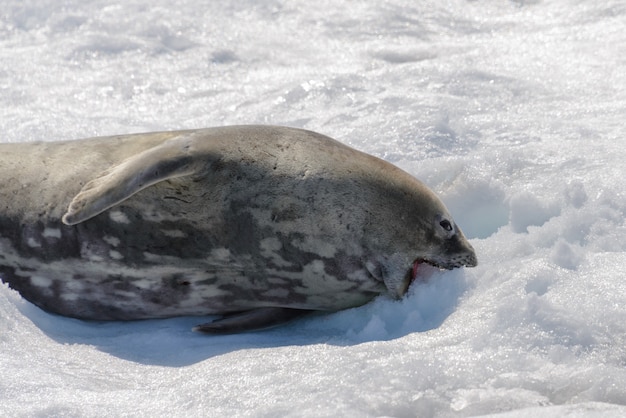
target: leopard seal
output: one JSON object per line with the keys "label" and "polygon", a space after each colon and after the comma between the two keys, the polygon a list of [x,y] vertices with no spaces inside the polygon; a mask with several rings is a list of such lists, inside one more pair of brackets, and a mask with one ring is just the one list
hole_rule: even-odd
{"label": "leopard seal", "polygon": [[439,198],[427,186],[393,165],[315,132],[284,127],[248,125],[115,136],[68,141],[0,144],[0,278],[29,301],[49,312],[89,320],[129,320],[195,315],[223,315],[222,319],[195,328],[206,333],[237,332],[270,327],[310,311],[334,311],[361,305],[384,293],[400,299],[424,262],[445,269],[477,265],[475,252]]}

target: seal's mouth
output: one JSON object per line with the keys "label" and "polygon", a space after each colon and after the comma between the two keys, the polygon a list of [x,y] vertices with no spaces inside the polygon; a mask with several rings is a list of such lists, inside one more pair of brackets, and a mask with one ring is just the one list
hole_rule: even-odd
{"label": "seal's mouth", "polygon": [[461,258],[452,260],[450,263],[446,262],[442,263],[424,258],[418,258],[414,260],[410,267],[406,270],[402,281],[402,285],[398,287],[398,293],[400,296],[404,295],[415,281],[422,282],[426,282],[436,270],[450,270],[465,266],[475,266],[476,262],[475,257],[465,259]]}
{"label": "seal's mouth", "polygon": [[419,272],[423,269],[423,265],[428,265],[434,267],[438,269],[447,270],[451,269],[451,267],[446,267],[429,260],[420,258],[414,261],[410,270],[410,283],[414,282],[418,276]]}

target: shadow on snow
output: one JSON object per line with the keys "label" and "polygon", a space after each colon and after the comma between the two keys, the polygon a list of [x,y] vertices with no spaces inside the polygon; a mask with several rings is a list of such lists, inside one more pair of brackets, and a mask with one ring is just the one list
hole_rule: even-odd
{"label": "shadow on snow", "polygon": [[86,344],[122,359],[144,364],[178,367],[190,365],[226,353],[248,349],[323,344],[348,346],[375,341],[385,341],[400,338],[415,332],[425,332],[439,327],[456,308],[461,297],[468,288],[463,270],[439,271],[432,269],[423,282],[413,284],[405,297],[398,301],[382,296],[363,306],[332,313],[317,313],[276,328],[261,331],[230,335],[212,336],[196,333],[190,330],[196,325],[210,321],[218,317],[187,317],[123,322],[115,321],[107,322],[85,321],[48,314],[28,302],[18,308],[51,339],[63,344]]}

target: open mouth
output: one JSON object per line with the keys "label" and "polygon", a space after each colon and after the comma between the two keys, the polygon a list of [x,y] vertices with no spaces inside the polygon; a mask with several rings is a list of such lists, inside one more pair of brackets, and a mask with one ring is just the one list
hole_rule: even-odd
{"label": "open mouth", "polygon": [[424,265],[432,266],[438,269],[447,269],[446,267],[439,265],[434,262],[424,259],[416,259],[413,263],[411,268],[410,275],[410,283],[413,283],[416,279],[422,269],[423,271]]}

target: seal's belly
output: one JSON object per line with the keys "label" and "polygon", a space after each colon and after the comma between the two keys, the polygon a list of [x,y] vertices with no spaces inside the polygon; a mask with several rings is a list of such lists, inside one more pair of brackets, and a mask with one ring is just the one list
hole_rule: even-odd
{"label": "seal's belly", "polygon": [[22,256],[4,239],[2,248],[3,258],[0,268],[1,278],[26,298],[47,311],[77,318],[99,320],[127,320],[192,315],[224,314],[262,307],[283,307],[314,310],[338,310],[363,304],[384,291],[384,285],[373,278],[365,270],[356,268],[348,272],[340,271],[335,259],[311,258],[305,263],[291,263],[284,259],[281,266],[276,265],[276,260],[285,256],[277,252],[269,252],[261,258],[250,255],[235,255],[225,248],[214,249],[203,259],[185,259],[173,256],[144,254],[144,262],[140,265],[125,264],[123,249],[118,248],[118,253],[111,252],[107,258],[85,253],[88,258],[67,258],[48,262]]}
{"label": "seal's belly", "polygon": [[[221,207],[217,205],[200,217],[198,209],[187,215],[176,212],[171,206],[176,199],[160,200],[150,194],[167,195],[168,183],[139,193],[124,204],[75,226],[64,225],[59,222],[21,226],[9,219],[0,219],[0,277],[28,300],[48,311],[77,318],[100,320],[126,320],[191,315],[221,314],[265,307],[283,307],[312,310],[338,310],[364,304],[386,290],[384,284],[370,275],[364,267],[362,248],[340,239],[341,235],[330,237],[294,227],[294,200],[284,203],[291,208],[291,217],[272,215],[272,211],[262,207]],[[188,189],[187,195],[176,198],[193,200]],[[315,227],[324,230],[318,222]]]}
{"label": "seal's belly", "polygon": [[182,269],[165,266],[155,267],[142,271],[132,272],[127,269],[110,269],[110,274],[73,267],[52,266],[42,266],[38,269],[3,269],[0,274],[7,275],[9,283],[27,299],[48,311],[77,318],[99,320],[127,320],[192,315],[224,314],[262,307],[283,307],[312,310],[338,310],[363,304],[382,292],[382,285],[366,277],[366,272],[355,272],[364,277],[361,281],[350,281],[327,275],[318,283],[319,277],[306,276],[306,272],[280,272],[261,281],[237,271],[220,270],[210,274],[195,268]]}

